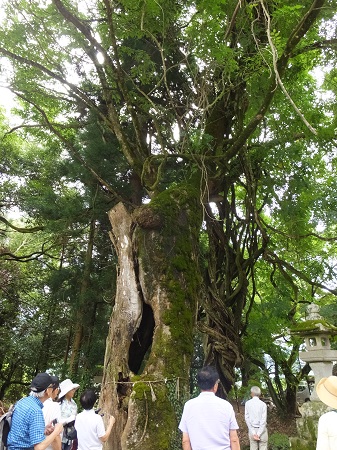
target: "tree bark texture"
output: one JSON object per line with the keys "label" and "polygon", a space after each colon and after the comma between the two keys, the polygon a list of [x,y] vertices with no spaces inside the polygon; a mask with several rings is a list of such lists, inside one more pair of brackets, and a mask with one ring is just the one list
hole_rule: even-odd
{"label": "tree bark texture", "polygon": [[84,263],[84,267],[83,276],[81,282],[79,303],[76,309],[76,320],[74,326],[75,330],[74,335],[69,370],[72,378],[76,378],[79,366],[80,354],[83,349],[84,332],[86,320],[85,319],[88,315],[91,309],[87,303],[88,290],[90,285],[90,279],[95,233],[96,231],[95,220],[91,220],[88,238],[88,241]]}
{"label": "tree bark texture", "polygon": [[101,407],[116,416],[116,424],[107,448],[116,450],[170,449],[177,438],[177,427],[182,405],[189,393],[189,370],[193,349],[193,335],[196,318],[196,307],[201,283],[197,255],[198,234],[201,224],[200,192],[196,189],[180,186],[162,192],[149,203],[130,212],[122,202],[108,212],[112,227],[111,238],[117,253],[119,262],[115,305],[112,313],[106,349],[102,391]]}

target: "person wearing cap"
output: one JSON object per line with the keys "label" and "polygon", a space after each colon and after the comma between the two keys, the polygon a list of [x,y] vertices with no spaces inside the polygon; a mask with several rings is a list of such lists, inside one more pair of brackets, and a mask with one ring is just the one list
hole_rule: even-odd
{"label": "person wearing cap", "polygon": [[337,376],[332,375],[326,378],[322,378],[316,386],[316,392],[320,400],[332,409],[325,413],[319,418],[316,450],[337,450],[337,425],[336,427],[337,419]]}
{"label": "person wearing cap", "polygon": [[62,450],[69,450],[72,446],[73,442],[76,437],[75,434],[74,423],[77,413],[77,406],[73,398],[75,391],[79,388],[79,384],[73,383],[70,379],[66,379],[60,383],[59,401],[60,405],[61,413],[61,421],[65,426],[65,428],[62,437]]}
{"label": "person wearing cap", "polygon": [[82,394],[80,398],[81,407],[85,410],[77,415],[75,423],[75,427],[77,431],[78,447],[79,450],[102,450],[102,444],[108,440],[113,426],[115,422],[115,418],[112,416],[109,417],[107,429],[106,430],[103,422],[102,415],[96,414],[93,408],[97,398],[97,397],[93,389],[87,389]]}
{"label": "person wearing cap", "polygon": [[[44,402],[43,407],[43,413],[45,421],[46,426],[51,423],[61,423],[61,412],[59,403],[55,401],[58,396],[59,390],[60,390],[59,385],[59,379],[55,376],[51,376],[52,382],[52,391],[50,397]],[[47,448],[47,450],[61,450],[61,439],[60,434]]]}
{"label": "person wearing cap", "polygon": [[8,450],[45,450],[59,435],[63,429],[63,425],[60,423],[55,425],[48,436],[45,435],[46,427],[42,410],[44,402],[50,397],[52,390],[52,379],[50,375],[46,373],[38,373],[31,383],[29,396],[23,398],[16,403],[12,418],[11,427],[8,436]]}

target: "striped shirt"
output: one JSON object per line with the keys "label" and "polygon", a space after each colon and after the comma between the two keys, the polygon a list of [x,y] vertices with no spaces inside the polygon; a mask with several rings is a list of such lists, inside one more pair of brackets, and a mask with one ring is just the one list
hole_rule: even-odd
{"label": "striped shirt", "polygon": [[45,424],[44,417],[42,412],[43,404],[40,399],[32,396],[29,396],[22,399],[16,403],[14,412],[12,418],[11,428],[8,437],[8,450],[15,450],[30,449],[45,439],[44,430],[45,432]]}

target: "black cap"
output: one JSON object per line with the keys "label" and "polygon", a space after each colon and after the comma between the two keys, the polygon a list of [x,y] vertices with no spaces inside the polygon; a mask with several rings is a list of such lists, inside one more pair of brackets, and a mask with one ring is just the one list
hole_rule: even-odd
{"label": "black cap", "polygon": [[31,390],[34,392],[41,392],[47,389],[52,383],[52,379],[50,375],[46,373],[38,373],[31,383]]}

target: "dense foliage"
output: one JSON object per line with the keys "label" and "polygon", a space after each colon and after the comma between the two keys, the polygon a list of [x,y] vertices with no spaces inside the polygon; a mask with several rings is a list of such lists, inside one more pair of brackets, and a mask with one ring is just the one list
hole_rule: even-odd
{"label": "dense foliage", "polygon": [[[336,70],[330,70],[336,58],[335,0],[303,0],[300,4],[287,0],[231,1],[225,0],[103,1],[9,1],[4,8],[6,18],[1,25],[0,48],[8,88],[17,96],[16,116],[21,118],[20,125],[10,130],[2,125],[1,157],[2,179],[0,206],[4,222],[15,205],[25,214],[25,224],[13,229],[6,221],[2,232],[1,271],[7,274],[1,286],[2,314],[8,327],[20,320],[20,309],[26,301],[25,292],[34,308],[40,308],[44,317],[39,349],[48,338],[50,353],[42,359],[44,368],[63,359],[73,373],[102,362],[88,356],[102,353],[107,325],[105,298],[113,299],[115,260],[108,241],[109,227],[105,213],[121,201],[133,212],[146,202],[154,202],[165,191],[187,184],[199,190],[199,212],[203,212],[199,257],[194,269],[204,282],[195,313],[200,331],[205,333],[205,361],[218,367],[224,389],[228,391],[235,381],[235,367],[241,367],[244,385],[257,375],[265,379],[281,407],[294,409],[296,386],[308,368],[303,369],[297,359],[300,341],[289,336],[288,327],[303,315],[305,306],[313,301],[321,305],[333,303],[336,292],[336,188],[335,184]],[[12,238],[13,230],[23,233],[31,228],[30,239]],[[40,367],[37,362],[27,362],[28,373]],[[39,339],[35,327],[29,324],[29,334]],[[169,216],[169,209],[161,211],[164,222]],[[34,318],[28,307],[22,314]],[[183,264],[176,270],[187,271]],[[51,314],[58,322],[50,323]]]}

